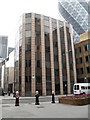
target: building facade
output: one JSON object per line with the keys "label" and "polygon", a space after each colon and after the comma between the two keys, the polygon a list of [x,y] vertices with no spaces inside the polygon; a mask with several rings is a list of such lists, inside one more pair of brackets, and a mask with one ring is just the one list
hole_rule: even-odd
{"label": "building facade", "polygon": [[14,67],[8,67],[7,70],[7,83],[5,85],[5,91],[7,91],[8,92],[9,90],[11,94],[12,93],[14,92]]}
{"label": "building facade", "polygon": [[75,45],[76,58],[76,62],[77,74],[77,82],[80,83],[84,83],[85,82],[90,83],[90,32],[85,32],[87,33],[82,33],[84,34],[80,35],[80,42],[76,44]]}
{"label": "building facade", "polygon": [[15,48],[9,47],[8,48],[8,57],[9,55],[14,49]]}
{"label": "building facade", "polygon": [[8,37],[6,36],[0,36],[0,88],[2,86],[1,83],[3,71],[2,72],[2,67],[4,63],[5,62],[1,63],[3,62],[1,61],[5,61],[3,60],[7,58],[8,48]]}
{"label": "building facade", "polygon": [[57,95],[64,94],[65,94],[66,90],[68,94],[72,93],[73,89],[73,84],[77,82],[76,77],[75,59],[74,50],[73,37],[72,26],[66,23],[43,15],[32,13],[25,13],[21,18],[21,22],[19,29],[19,50],[16,58],[18,58],[19,59],[15,60],[15,64],[17,64],[17,66],[15,66],[15,72],[19,71],[19,73],[16,77],[18,76],[18,79],[15,81],[20,84],[19,85],[17,89],[19,90],[21,96],[35,96],[35,91],[38,90],[40,95],[46,96],[47,95],[51,95],[53,90]]}
{"label": "building facade", "polygon": [[59,11],[60,13],[63,17],[68,23],[72,24],[74,31],[75,38],[75,42],[81,41],[80,40],[80,34],[82,34],[90,29],[89,23],[90,25],[90,20],[88,18],[90,17],[90,13],[89,11],[90,7],[89,3],[85,0],[59,0],[58,3]]}
{"label": "building facade", "polygon": [[8,37],[6,36],[0,36],[0,57],[5,59],[6,57],[7,59],[8,51]]}
{"label": "building facade", "polygon": [[7,59],[5,61],[5,72],[4,85],[4,89],[6,92],[10,91],[11,93],[14,92],[14,49],[9,55]]}

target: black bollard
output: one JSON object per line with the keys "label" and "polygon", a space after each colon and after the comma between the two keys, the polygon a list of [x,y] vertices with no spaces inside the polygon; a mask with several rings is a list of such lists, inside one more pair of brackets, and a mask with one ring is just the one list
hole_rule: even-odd
{"label": "black bollard", "polygon": [[10,91],[8,91],[8,96],[10,96]]}
{"label": "black bollard", "polygon": [[35,105],[40,105],[39,100],[39,94],[37,90],[35,96],[36,98]]}
{"label": "black bollard", "polygon": [[2,96],[4,96],[4,92],[2,92]]}
{"label": "black bollard", "polygon": [[19,106],[19,93],[20,92],[16,91],[16,97],[15,106]]}
{"label": "black bollard", "polygon": [[52,103],[55,103],[54,91],[52,91]]}

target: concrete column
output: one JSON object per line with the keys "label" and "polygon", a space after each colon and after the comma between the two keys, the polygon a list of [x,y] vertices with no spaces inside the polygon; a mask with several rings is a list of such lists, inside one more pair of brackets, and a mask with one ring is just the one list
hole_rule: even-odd
{"label": "concrete column", "polygon": [[61,44],[60,40],[61,42],[60,37],[60,31],[59,27],[60,29],[59,25],[59,21],[57,19],[57,31],[58,45],[58,51],[59,65],[59,69],[60,83],[60,93],[62,96],[63,92],[63,81],[62,68],[62,59],[61,48]]}
{"label": "concrete column", "polygon": [[69,53],[68,48],[67,34],[66,27],[66,23],[64,21],[64,29],[65,43],[65,52],[66,58],[66,62],[67,76],[67,84],[68,90],[68,94],[71,94],[71,90],[70,81],[70,69],[69,60],[69,56],[68,51]]}
{"label": "concrete column", "polygon": [[76,71],[76,67],[75,54],[74,44],[73,35],[73,31],[71,23],[70,26],[70,31],[71,41],[72,51],[73,63],[73,69],[74,79],[74,83],[77,83],[77,78]]}
{"label": "concrete column", "polygon": [[23,22],[22,27],[22,60],[21,73],[22,78],[21,83],[21,96],[25,96],[25,15],[23,15],[23,20],[22,24]]}
{"label": "concrete column", "polygon": [[45,96],[46,96],[46,74],[45,61],[45,46],[44,33],[44,22],[43,15],[41,15],[41,51],[42,65],[42,95]]}
{"label": "concrete column", "polygon": [[31,96],[35,96],[35,91],[36,89],[35,86],[36,88],[35,83],[35,15],[36,14],[32,13],[32,27],[31,40]]}
{"label": "concrete column", "polygon": [[52,29],[52,18],[50,18],[50,48],[51,60],[51,73],[52,85],[52,91],[56,92],[55,91],[55,81],[54,68],[54,59],[53,46],[53,42]]}

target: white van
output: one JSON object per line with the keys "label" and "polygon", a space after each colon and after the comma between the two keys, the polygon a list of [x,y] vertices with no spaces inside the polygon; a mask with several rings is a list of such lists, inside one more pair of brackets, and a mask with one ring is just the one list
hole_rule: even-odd
{"label": "white van", "polygon": [[73,87],[73,92],[75,95],[82,94],[90,94],[90,83],[75,83]]}

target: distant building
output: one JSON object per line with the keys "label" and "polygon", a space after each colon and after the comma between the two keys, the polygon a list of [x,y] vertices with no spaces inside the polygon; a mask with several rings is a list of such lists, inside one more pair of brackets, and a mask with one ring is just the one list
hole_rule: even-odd
{"label": "distant building", "polygon": [[9,55],[14,49],[15,48],[9,47],[8,48],[8,57]]}
{"label": "distant building", "polygon": [[5,62],[5,73],[4,86],[4,90],[8,92],[8,91],[13,92],[14,90],[14,50],[9,54],[9,58],[8,61]]}
{"label": "distant building", "polygon": [[77,81],[78,83],[89,82],[90,84],[90,32],[87,32],[80,35],[80,42],[76,44],[75,45],[76,60],[77,75]]}
{"label": "distant building", "polygon": [[7,70],[7,82],[5,84],[5,91],[7,91],[8,92],[9,90],[12,94],[14,90],[14,67],[8,67],[6,68]]}
{"label": "distant building", "polygon": [[89,3],[85,0],[58,0],[58,5],[60,14],[61,14],[66,21],[70,24],[72,24],[74,30],[74,34],[75,42],[79,42],[80,40],[80,34],[82,34],[90,29],[90,21],[88,21],[88,17],[90,16],[90,10],[89,10],[90,8]]}
{"label": "distant building", "polygon": [[6,36],[0,36],[0,88],[2,86],[1,83],[2,76],[3,72],[2,69],[3,71],[2,67],[5,63],[5,58],[6,60],[8,53],[7,55],[8,51],[8,37]]}
{"label": "distant building", "polygon": [[74,48],[73,39],[72,26],[66,23],[43,15],[32,13],[27,13],[22,15],[21,19],[21,23],[19,29],[19,47],[17,47],[16,45],[15,51],[19,49],[19,52],[14,52],[16,53],[15,58],[19,58],[15,61],[15,81],[17,76],[18,77],[17,81],[15,82],[19,84],[19,88],[18,89],[21,96],[35,96],[35,91],[38,90],[40,95],[44,95],[44,96],[53,94],[52,93],[52,91],[54,91],[56,95],[65,94],[71,94],[73,91],[73,84],[77,82],[76,79],[76,72],[75,63]]}
{"label": "distant building", "polygon": [[1,84],[2,74],[2,64],[3,58],[0,58],[0,86],[1,88]]}
{"label": "distant building", "polygon": [[0,57],[4,59],[7,58],[8,52],[8,37],[6,36],[0,36]]}

